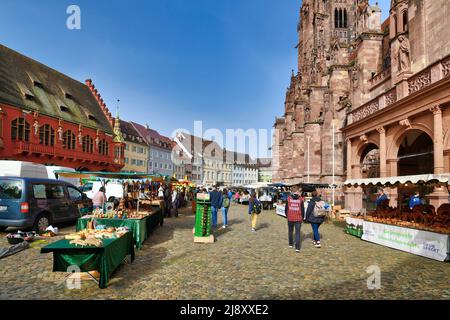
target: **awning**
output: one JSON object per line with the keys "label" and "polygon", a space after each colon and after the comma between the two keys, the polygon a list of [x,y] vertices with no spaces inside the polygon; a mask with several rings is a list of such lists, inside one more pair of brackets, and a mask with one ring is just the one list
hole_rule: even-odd
{"label": "awning", "polygon": [[367,186],[384,186],[404,184],[408,183],[415,184],[438,183],[448,183],[450,179],[450,173],[448,173],[435,175],[431,174],[417,175],[403,176],[385,177],[381,178],[361,179],[350,179],[345,181],[344,185],[348,187]]}
{"label": "awning", "polygon": [[62,170],[56,170],[55,174],[61,177],[72,178],[86,179],[97,178],[114,179],[123,180],[149,180],[155,182],[158,180],[164,181],[167,178],[164,176],[158,176],[140,173],[130,173],[120,172],[116,173],[112,172],[89,172],[85,171],[81,172],[66,171]]}

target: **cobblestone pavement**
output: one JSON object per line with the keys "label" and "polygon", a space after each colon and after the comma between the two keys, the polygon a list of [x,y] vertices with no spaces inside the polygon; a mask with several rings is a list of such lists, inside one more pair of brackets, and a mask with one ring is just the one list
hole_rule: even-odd
{"label": "cobblestone pavement", "polygon": [[[93,281],[83,281],[81,290],[70,290],[59,284],[64,280],[64,274],[52,272],[52,254],[40,254],[39,247],[29,249],[13,256],[0,260],[0,299],[244,299],[450,299],[450,264],[435,261],[366,242],[344,233],[342,222],[325,223],[321,228],[323,247],[319,249],[312,247],[311,228],[307,223],[302,226],[303,243],[301,254],[288,248],[286,221],[271,211],[264,211],[259,217],[259,225],[257,234],[251,233],[246,207],[234,205],[230,210],[229,219],[230,228],[223,230],[218,230],[215,244],[194,244],[192,232],[195,217],[188,213],[177,218],[166,219],[163,227],[156,230],[145,243],[143,250],[137,252],[136,259],[133,264],[123,264],[112,277],[107,288],[101,291]],[[366,267],[377,264],[381,270],[381,290],[368,291]],[[8,245],[2,232],[0,246]],[[73,231],[74,227],[63,228],[64,234]]]}

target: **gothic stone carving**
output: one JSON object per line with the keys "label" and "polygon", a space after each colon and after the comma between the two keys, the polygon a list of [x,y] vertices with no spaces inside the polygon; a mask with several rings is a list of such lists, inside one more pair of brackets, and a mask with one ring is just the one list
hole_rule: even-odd
{"label": "gothic stone carving", "polygon": [[413,78],[409,81],[408,80],[409,90],[409,94],[411,94],[422,89],[427,86],[431,84],[431,70],[427,70],[427,71]]}
{"label": "gothic stone carving", "polygon": [[405,119],[400,121],[399,120],[399,125],[402,126],[407,127],[409,129],[413,128],[412,127],[411,123],[410,123],[409,119]]}
{"label": "gothic stone carving", "polygon": [[447,59],[440,64],[442,64],[442,68],[443,76],[446,77],[450,75],[450,58]]}
{"label": "gothic stone carving", "polygon": [[398,38],[399,42],[399,71],[409,71],[410,67],[410,46],[408,38],[407,38],[403,35]]}
{"label": "gothic stone carving", "polygon": [[353,112],[353,121],[355,122],[360,120],[374,113],[379,110],[379,104],[378,99],[357,109]]}
{"label": "gothic stone carving", "polygon": [[397,98],[396,89],[394,89],[387,93],[386,92],[385,98],[386,106],[388,106],[396,102],[397,100]]}

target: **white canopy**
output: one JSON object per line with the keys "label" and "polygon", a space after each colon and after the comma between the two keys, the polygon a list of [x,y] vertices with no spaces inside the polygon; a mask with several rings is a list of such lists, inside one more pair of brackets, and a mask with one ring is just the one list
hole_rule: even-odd
{"label": "white canopy", "polygon": [[345,181],[344,185],[349,186],[376,186],[391,185],[411,183],[413,184],[422,183],[428,183],[432,182],[439,183],[448,183],[450,179],[450,173],[449,173],[435,175],[433,174],[415,175],[407,176],[399,176],[379,178],[363,179],[350,179]]}

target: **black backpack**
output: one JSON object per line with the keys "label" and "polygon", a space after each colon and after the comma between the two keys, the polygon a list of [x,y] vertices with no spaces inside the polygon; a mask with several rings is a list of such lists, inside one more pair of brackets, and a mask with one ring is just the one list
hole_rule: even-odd
{"label": "black backpack", "polygon": [[257,214],[259,215],[262,211],[262,207],[261,203],[257,200],[255,200],[255,202],[253,204],[252,208],[252,212]]}

